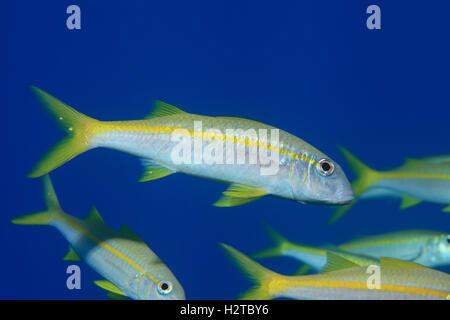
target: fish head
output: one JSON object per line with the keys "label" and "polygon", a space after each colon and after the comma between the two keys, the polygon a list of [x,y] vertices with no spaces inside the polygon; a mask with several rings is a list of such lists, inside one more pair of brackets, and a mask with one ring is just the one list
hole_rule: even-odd
{"label": "fish head", "polygon": [[137,288],[138,295],[138,299],[143,300],[185,300],[185,296],[184,289],[175,277],[167,267],[163,268],[156,268],[158,272],[153,269],[151,274],[148,273],[136,278],[134,282],[133,287]]}
{"label": "fish head", "polygon": [[434,259],[435,266],[442,266],[450,264],[450,234],[445,233],[440,235],[435,243],[437,242],[437,245],[434,246],[434,251],[431,258]]}
{"label": "fish head", "polygon": [[421,249],[421,254],[414,262],[430,267],[434,267],[445,266],[450,264],[450,234],[444,233],[435,233],[430,235],[423,245]]}
{"label": "fish head", "polygon": [[[292,188],[294,199],[300,202],[313,203],[329,205],[343,205],[348,204],[354,200],[355,195],[351,185],[341,167],[333,160],[318,151],[315,155],[298,159],[295,161],[294,168],[291,179]],[[307,158],[306,162],[303,158]]]}

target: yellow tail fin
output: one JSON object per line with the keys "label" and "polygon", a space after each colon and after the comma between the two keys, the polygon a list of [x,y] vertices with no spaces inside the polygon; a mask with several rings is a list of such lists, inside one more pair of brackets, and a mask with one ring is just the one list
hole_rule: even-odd
{"label": "yellow tail fin", "polygon": [[346,149],[341,146],[337,146],[343,154],[346,159],[349,163],[352,169],[357,176],[356,180],[352,182],[352,186],[356,197],[360,195],[380,179],[380,173],[374,170],[366,165],[352,154]]}
{"label": "yellow tail fin", "polygon": [[49,172],[62,165],[76,156],[89,149],[90,139],[92,134],[90,129],[99,121],[84,115],[45,92],[37,87],[31,86],[31,89],[43,106],[53,117],[57,123],[68,135],[58,143],[39,160],[28,175],[28,177],[39,177]]}
{"label": "yellow tail fin", "polygon": [[339,207],[335,211],[331,217],[328,222],[329,225],[333,224],[341,218],[354,206],[360,195],[368,189],[371,185],[375,184],[379,180],[381,176],[380,172],[374,170],[366,165],[352,154],[348,150],[341,146],[338,147],[350,165],[357,177],[352,183],[352,187],[354,191],[355,195],[355,200],[351,204]]}
{"label": "yellow tail fin", "polygon": [[21,216],[11,220],[12,223],[22,225],[47,225],[51,223],[58,215],[62,214],[62,211],[51,181],[47,174],[43,179],[43,193],[45,202],[47,207],[47,211],[39,212]]}
{"label": "yellow tail fin", "polygon": [[243,300],[264,300],[271,299],[274,293],[270,286],[271,281],[275,278],[282,276],[265,268],[261,265],[235,249],[225,244],[220,244],[229,257],[236,265],[251,281],[255,283],[255,286],[246,292],[240,295],[239,298]]}

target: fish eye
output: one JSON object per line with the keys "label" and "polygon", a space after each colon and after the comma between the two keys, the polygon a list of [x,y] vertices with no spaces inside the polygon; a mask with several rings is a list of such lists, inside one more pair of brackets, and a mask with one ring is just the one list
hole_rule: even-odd
{"label": "fish eye", "polygon": [[335,167],[333,163],[329,160],[324,158],[322,159],[321,159],[317,162],[316,167],[317,171],[323,176],[330,176],[334,171]]}
{"label": "fish eye", "polygon": [[450,244],[450,236],[447,236],[447,240],[446,238],[447,241],[447,244]]}
{"label": "fish eye", "polygon": [[161,294],[165,295],[169,294],[172,290],[172,284],[168,281],[162,281],[158,283],[158,292]]}

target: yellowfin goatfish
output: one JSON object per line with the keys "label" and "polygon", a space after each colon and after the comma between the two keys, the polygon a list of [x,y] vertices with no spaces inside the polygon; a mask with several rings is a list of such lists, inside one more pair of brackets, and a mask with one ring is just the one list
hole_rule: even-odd
{"label": "yellowfin goatfish", "polygon": [[108,291],[108,296],[116,299],[128,297],[134,299],[157,300],[166,300],[185,299],[185,295],[182,287],[169,269],[149,247],[131,230],[124,225],[119,233],[107,226],[94,207],[85,220],[81,220],[64,212],[60,206],[50,179],[47,174],[43,180],[43,189],[47,211],[22,216],[12,220],[13,224],[28,225],[50,225],[56,227],[72,246],[63,260],[76,261],[82,260],[107,280],[95,281],[95,284]]}
{"label": "yellowfin goatfish", "polygon": [[[354,197],[352,188],[340,166],[324,154],[302,140],[288,133],[262,123],[241,118],[201,116],[187,113],[171,105],[157,101],[155,110],[143,120],[104,122],[93,119],[82,114],[36,87],[30,87],[44,106],[68,135],[43,157],[30,172],[29,177],[38,177],[51,171],[83,152],[98,147],[111,148],[132,154],[142,158],[145,171],[141,181],[155,180],[177,172],[224,182],[231,186],[214,205],[225,207],[244,204],[268,195],[272,195],[301,202],[340,205],[349,203]],[[271,133],[270,143],[267,132]]]}
{"label": "yellowfin goatfish", "polygon": [[[355,254],[378,259],[382,257],[392,258],[414,262],[429,267],[440,267],[450,265],[450,234],[436,231],[418,230],[408,230],[389,233],[372,236],[364,236],[357,239],[337,246],[327,245],[320,247],[308,246],[290,241],[281,235],[267,224],[263,224],[270,237],[274,242],[275,246],[263,250],[251,255],[251,257],[256,259],[281,256],[287,256],[298,260],[304,263],[315,271],[319,271],[326,265],[326,256],[327,250],[339,251],[344,257],[351,260],[351,256],[345,256],[345,254]],[[302,273],[308,271],[308,267],[302,267],[299,272]]]}
{"label": "yellowfin goatfish", "polygon": [[331,299],[335,300],[344,299],[374,300],[379,299],[387,300],[406,299],[450,299],[450,275],[423,266],[415,263],[389,258],[381,258],[378,265],[367,267],[362,267],[344,258],[338,254],[327,252],[327,263],[324,273],[312,275],[294,276],[287,276],[276,273],[265,268],[230,246],[222,245],[225,251],[236,264],[256,285],[241,296],[241,299],[270,299],[282,297],[294,299]]}
{"label": "yellowfin goatfish", "polygon": [[[402,199],[400,208],[403,209],[413,206],[423,201],[433,202],[448,205],[442,211],[450,212],[450,155],[428,157],[420,159],[407,159],[403,166],[387,171],[376,171],[364,164],[347,150],[341,147],[340,148],[342,152],[357,176],[357,178],[352,184],[355,194],[356,200],[365,199],[391,197],[398,197]],[[335,222],[343,216],[355,203],[356,201],[349,205],[338,208],[332,216],[329,222],[331,224]]]}

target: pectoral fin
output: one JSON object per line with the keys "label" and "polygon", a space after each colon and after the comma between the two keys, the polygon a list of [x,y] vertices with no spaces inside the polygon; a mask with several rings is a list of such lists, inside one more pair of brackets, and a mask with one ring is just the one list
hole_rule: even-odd
{"label": "pectoral fin", "polygon": [[124,293],[114,284],[113,283],[106,280],[98,280],[93,282],[101,288],[109,292],[111,292],[118,295],[125,296],[127,295]]}
{"label": "pectoral fin", "polygon": [[405,209],[413,206],[421,202],[422,200],[414,198],[408,196],[404,196],[403,198],[402,196],[402,202],[400,206],[400,209]]}
{"label": "pectoral fin", "polygon": [[263,190],[253,187],[236,184],[232,184],[227,190],[223,192],[223,196],[219,200],[214,203],[214,206],[221,207],[227,207],[236,206],[248,203],[256,200],[267,194],[267,192]]}
{"label": "pectoral fin", "polygon": [[162,178],[172,174],[176,172],[174,171],[169,169],[151,160],[147,159],[143,159],[141,160],[143,167],[144,165],[144,172],[140,180],[138,181],[142,182],[154,180]]}

